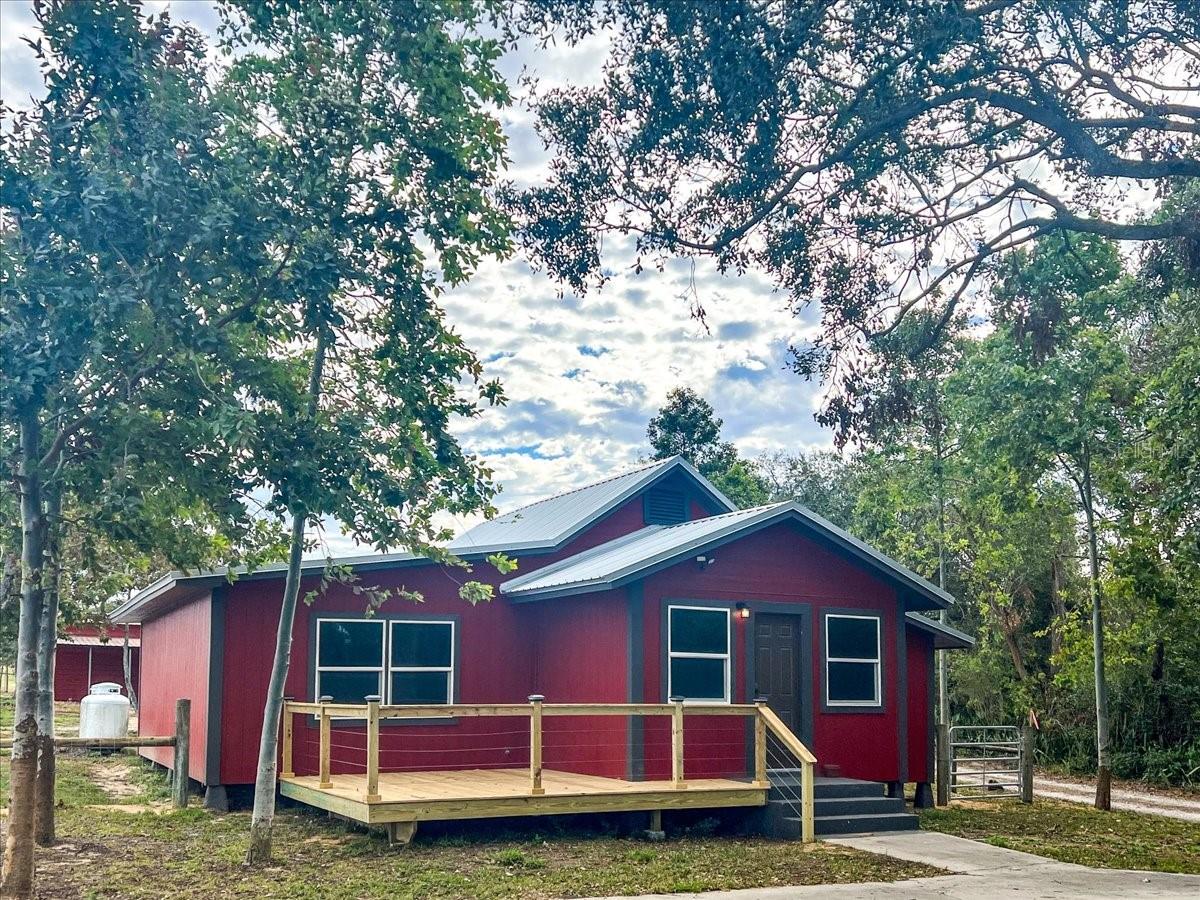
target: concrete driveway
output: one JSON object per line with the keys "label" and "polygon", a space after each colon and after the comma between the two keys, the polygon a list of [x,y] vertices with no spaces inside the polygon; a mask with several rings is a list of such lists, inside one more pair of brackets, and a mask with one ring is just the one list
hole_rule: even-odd
{"label": "concrete driveway", "polygon": [[1061,900],[1067,898],[1200,898],[1200,875],[1180,875],[1122,870],[1097,869],[1049,860],[1038,856],[939,833],[921,831],[829,839],[833,843],[942,868],[954,874],[894,882],[755,889],[712,893],[662,895],[661,900],[680,900],[684,898],[725,898],[729,900],[783,900],[787,898],[887,898],[893,900],[982,900],[999,897],[1017,900]]}

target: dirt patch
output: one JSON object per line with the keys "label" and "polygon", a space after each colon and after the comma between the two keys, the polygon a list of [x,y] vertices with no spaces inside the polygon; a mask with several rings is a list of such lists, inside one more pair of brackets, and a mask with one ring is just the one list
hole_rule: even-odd
{"label": "dirt patch", "polygon": [[89,768],[89,776],[92,782],[102,791],[110,797],[116,800],[138,796],[142,794],[142,787],[132,780],[132,772],[129,765],[114,765],[103,759],[94,761]]}

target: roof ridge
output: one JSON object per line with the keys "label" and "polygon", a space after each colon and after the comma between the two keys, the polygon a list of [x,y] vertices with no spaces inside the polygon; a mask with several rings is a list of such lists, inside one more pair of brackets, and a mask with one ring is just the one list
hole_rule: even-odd
{"label": "roof ridge", "polygon": [[790,505],[791,501],[778,501],[751,507],[732,510],[728,512],[691,519],[666,526],[669,529],[684,527],[701,522],[709,522],[716,519],[742,515]]}
{"label": "roof ridge", "polygon": [[571,495],[622,478],[653,468],[662,466],[682,457],[677,454],[665,459],[652,461],[617,474],[539,499],[500,514],[495,518],[501,518],[515,514],[539,505]]}

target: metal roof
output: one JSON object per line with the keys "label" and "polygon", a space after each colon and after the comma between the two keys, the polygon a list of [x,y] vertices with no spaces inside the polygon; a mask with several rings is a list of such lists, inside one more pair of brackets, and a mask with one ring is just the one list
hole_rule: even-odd
{"label": "metal roof", "polygon": [[[447,548],[457,555],[468,557],[500,552],[552,551],[644,489],[678,471],[684,471],[706,497],[720,508],[734,510],[734,504],[681,456],[674,456],[528,505],[479,524],[450,543]],[[287,562],[262,565],[249,572],[245,567],[220,567],[194,572],[171,571],[132,596],[109,614],[115,623],[136,622],[169,601],[177,586],[199,591],[238,578],[261,578],[286,573]],[[426,562],[427,558],[405,552],[324,559],[304,560],[301,573],[312,574],[322,572],[329,562],[363,571]]]}
{"label": "metal roof", "polygon": [[975,645],[975,639],[959,630],[916,612],[907,612],[906,617],[907,623],[927,632],[934,636],[934,649],[969,649]]}
{"label": "metal roof", "polygon": [[674,526],[650,526],[501,584],[502,593],[516,600],[543,599],[612,588],[676,562],[682,558],[780,521],[791,520],[800,522],[850,554],[860,559],[939,608],[953,604],[953,597],[940,588],[794,501],[788,501],[691,521]]}
{"label": "metal roof", "polygon": [[736,509],[735,505],[683,458],[677,455],[583,487],[544,499],[483,522],[461,535],[449,544],[449,549],[460,554],[549,550],[557,548],[602,517],[641,491],[678,470],[686,472],[704,494],[720,508],[729,511]]}
{"label": "metal roof", "polygon": [[[93,635],[77,635],[69,634],[57,639],[56,643],[60,646],[107,646],[122,647],[125,641],[124,637],[109,637],[103,638]],[[131,648],[140,648],[140,637],[130,637],[127,642]]]}

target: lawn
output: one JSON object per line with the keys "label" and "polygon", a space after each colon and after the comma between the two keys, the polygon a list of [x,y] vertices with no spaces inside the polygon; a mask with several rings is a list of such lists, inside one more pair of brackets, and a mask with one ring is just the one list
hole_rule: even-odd
{"label": "lawn", "polygon": [[1200,829],[1196,823],[1130,812],[1101,812],[1083,805],[1050,800],[1038,800],[1029,806],[1007,801],[954,804],[951,808],[922,810],[920,814],[922,828],[956,835],[1064,861],[1096,867],[1200,874]]}
{"label": "lawn", "polygon": [[562,832],[496,834],[494,828],[436,838],[420,835],[409,848],[391,849],[382,835],[363,833],[306,810],[282,810],[276,822],[276,865],[266,870],[246,870],[241,863],[247,842],[248,814],[217,815],[198,809],[170,811],[162,778],[131,756],[60,756],[59,846],[38,857],[43,897],[330,898],[533,898],[693,891],[779,885],[898,880],[941,873],[936,869],[834,846],[696,834],[674,835],[663,843],[648,843],[633,837]]}

